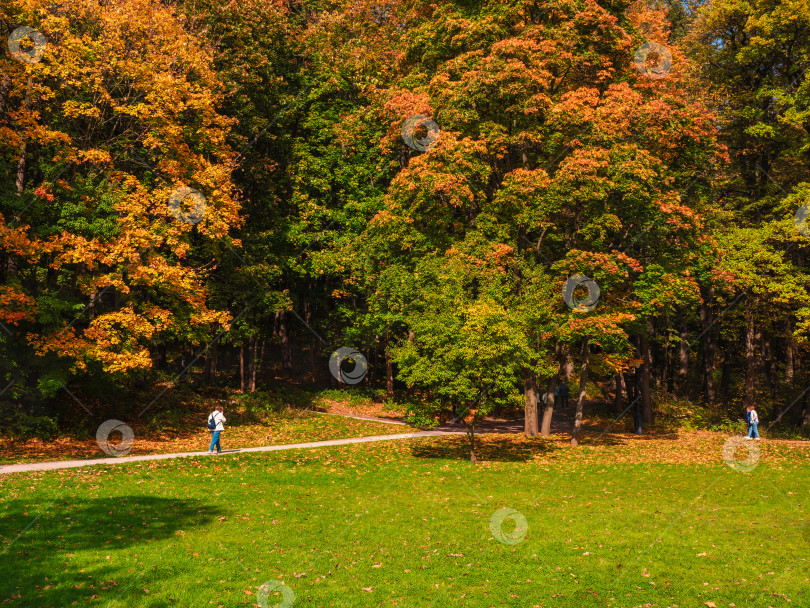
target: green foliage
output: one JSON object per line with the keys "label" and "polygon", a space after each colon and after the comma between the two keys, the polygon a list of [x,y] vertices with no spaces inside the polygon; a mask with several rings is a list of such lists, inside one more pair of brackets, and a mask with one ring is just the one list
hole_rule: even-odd
{"label": "green foliage", "polygon": [[[396,382],[424,395],[426,412],[451,399],[463,407],[482,395],[480,412],[519,407],[526,374],[546,378],[561,371],[558,346],[576,368],[585,339],[593,346],[592,371],[602,379],[628,367],[638,355],[639,336],[650,338],[657,368],[673,353],[682,324],[705,376],[719,376],[720,360],[752,390],[754,376],[741,346],[747,330],[773,337],[770,354],[754,353],[759,362],[810,346],[809,243],[794,229],[793,214],[808,198],[810,89],[805,71],[810,53],[807,1],[731,0],[651,3],[512,0],[505,2],[239,2],[181,2],[123,25],[88,7],[58,23],[41,13],[28,16],[55,38],[45,62],[32,70],[6,56],[10,85],[0,88],[1,170],[3,315],[18,332],[0,332],[3,375],[21,380],[13,395],[29,403],[45,398],[55,411],[60,382],[78,383],[92,395],[166,378],[158,350],[172,356],[221,336],[223,348],[255,338],[277,347],[281,321],[295,354],[322,347],[296,314],[330,345],[350,344],[394,359]],[[229,216],[176,230],[160,201],[149,198],[164,182],[214,170],[205,183],[212,200],[234,189]],[[641,76],[633,65],[633,50],[647,37],[673,50],[673,70],[660,82]],[[592,312],[572,311],[560,298],[563,285],[572,274],[586,274],[600,286],[602,297]],[[441,137],[426,151],[408,148],[400,132],[409,117],[420,114],[437,120]],[[105,63],[100,34],[129,37],[141,72],[130,74],[121,58]],[[257,411],[311,398],[265,392],[246,404]],[[50,239],[33,247],[19,241],[12,226],[21,212],[30,222],[29,238]],[[22,188],[15,183],[23,131],[28,151]],[[69,366],[76,343],[88,354],[82,368]],[[195,270],[150,282],[165,266]],[[695,311],[721,313],[705,332]],[[61,333],[44,351],[33,351],[33,340]],[[102,318],[110,322],[83,344],[79,338]],[[710,361],[711,340],[723,336],[722,355]],[[5,9],[16,19],[31,9],[16,2]],[[181,39],[184,61],[165,60]],[[361,387],[340,397],[358,401]]]}
{"label": "green foliage", "polygon": [[0,433],[6,436],[10,436],[18,440],[24,441],[29,439],[36,438],[46,441],[55,438],[58,433],[58,421],[56,417],[44,415],[33,415],[21,410],[17,410],[11,404],[0,402]]}
{"label": "green foliage", "polygon": [[526,330],[522,327],[519,318],[504,305],[509,298],[508,281],[497,275],[490,277],[474,274],[472,265],[460,260],[433,260],[416,271],[426,280],[405,319],[415,338],[404,340],[395,351],[395,359],[400,367],[400,376],[408,385],[430,390],[432,394],[458,403],[463,407],[480,398],[477,408],[482,416],[498,405],[513,406],[520,402],[520,392],[515,381],[523,367],[530,364],[531,354]]}
{"label": "green foliage", "polygon": [[289,408],[301,410],[311,409],[313,400],[311,393],[284,385],[279,385],[270,390],[243,394],[236,397],[237,404],[250,414],[267,414],[280,412]]}
{"label": "green foliage", "polygon": [[145,436],[149,436],[166,433],[175,433],[184,430],[189,422],[189,414],[181,409],[168,409],[161,411],[151,413],[144,426],[142,432]]}
{"label": "green foliage", "polygon": [[316,398],[335,401],[352,405],[364,405],[376,401],[383,401],[386,394],[384,389],[375,389],[364,384],[349,386],[335,389],[331,388],[317,390],[315,394]]}
{"label": "green foliage", "polygon": [[442,408],[441,402],[434,401],[424,395],[417,394],[417,398],[407,399],[402,404],[405,408],[406,413],[404,420],[410,424],[421,429],[428,430],[438,425],[437,414]]}

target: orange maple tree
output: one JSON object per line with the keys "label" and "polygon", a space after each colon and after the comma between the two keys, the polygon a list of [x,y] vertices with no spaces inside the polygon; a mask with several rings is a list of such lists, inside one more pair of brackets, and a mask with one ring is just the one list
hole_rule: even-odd
{"label": "orange maple tree", "polygon": [[[73,371],[86,369],[92,361],[111,374],[151,366],[149,341],[164,331],[192,343],[199,342],[212,322],[227,328],[231,313],[208,308],[204,273],[194,267],[217,256],[215,242],[240,223],[239,204],[231,179],[233,153],[225,141],[233,122],[217,110],[226,94],[211,67],[212,54],[187,31],[173,8],[147,0],[118,0],[101,5],[91,0],[70,0],[54,6],[50,1],[20,0],[0,7],[0,21],[14,30],[25,25],[43,34],[46,43],[35,62],[4,53],[0,58],[0,145],[3,187],[0,211],[0,249],[4,279],[0,299],[0,320],[18,329],[17,333],[41,358],[51,353],[69,361]],[[201,194],[173,202],[172,194],[190,189]]]}

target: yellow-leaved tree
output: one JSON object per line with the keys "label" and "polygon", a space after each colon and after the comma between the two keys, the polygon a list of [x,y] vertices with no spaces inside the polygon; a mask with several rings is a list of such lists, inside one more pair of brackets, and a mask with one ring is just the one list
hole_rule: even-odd
{"label": "yellow-leaved tree", "polygon": [[5,53],[0,54],[0,320],[3,324],[3,375],[16,382],[17,397],[23,401],[54,393],[71,374],[87,370],[121,375],[151,367],[155,353],[149,349],[162,334],[194,345],[208,336],[212,324],[227,328],[232,315],[207,307],[206,275],[228,251],[221,239],[239,223],[239,204],[230,178],[234,154],[225,141],[233,122],[218,111],[226,92],[211,67],[211,52],[184,28],[183,19],[173,8],[147,0],[115,0],[101,4],[92,0],[46,1],[20,0],[0,6],[0,32]]}

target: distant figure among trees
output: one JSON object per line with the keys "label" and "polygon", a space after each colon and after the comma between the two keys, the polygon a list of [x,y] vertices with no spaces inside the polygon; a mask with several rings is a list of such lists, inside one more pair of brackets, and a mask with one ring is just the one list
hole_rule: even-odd
{"label": "distant figure among trees", "polygon": [[561,385],[557,388],[555,392],[555,396],[559,398],[560,409],[564,409],[568,407],[569,388],[566,382],[564,380]]}

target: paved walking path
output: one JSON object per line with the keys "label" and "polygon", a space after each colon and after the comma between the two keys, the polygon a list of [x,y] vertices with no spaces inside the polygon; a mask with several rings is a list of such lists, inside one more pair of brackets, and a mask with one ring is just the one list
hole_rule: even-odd
{"label": "paved walking path", "polygon": [[[41,471],[83,467],[94,465],[118,464],[131,462],[161,460],[194,456],[209,456],[207,451],[191,452],[147,455],[141,456],[129,456],[95,459],[61,461],[37,463],[29,463],[0,466],[0,475],[19,472]],[[463,434],[463,431],[421,431],[412,433],[353,438],[305,443],[265,446],[235,450],[224,450],[222,454],[256,452],[263,452],[298,449],[314,448],[362,443],[457,434]]]}

